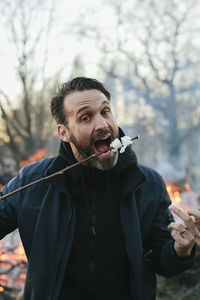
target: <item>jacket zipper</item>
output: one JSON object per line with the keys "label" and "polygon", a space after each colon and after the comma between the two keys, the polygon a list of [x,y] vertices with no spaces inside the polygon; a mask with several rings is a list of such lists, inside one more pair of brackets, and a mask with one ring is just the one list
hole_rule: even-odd
{"label": "jacket zipper", "polygon": [[95,264],[94,257],[94,245],[96,233],[95,226],[95,206],[93,202],[91,206],[90,223],[90,235],[91,237],[90,244],[91,242],[90,247],[91,254],[90,259],[90,273],[93,273]]}

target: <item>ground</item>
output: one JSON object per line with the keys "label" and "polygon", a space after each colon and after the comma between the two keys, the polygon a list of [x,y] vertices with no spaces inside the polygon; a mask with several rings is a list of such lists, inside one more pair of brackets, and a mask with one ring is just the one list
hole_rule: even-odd
{"label": "ground", "polygon": [[156,300],[200,300],[200,251],[198,248],[197,258],[195,263],[193,267],[189,270],[179,275],[172,278],[168,278],[168,279],[158,276],[157,277],[157,296]]}

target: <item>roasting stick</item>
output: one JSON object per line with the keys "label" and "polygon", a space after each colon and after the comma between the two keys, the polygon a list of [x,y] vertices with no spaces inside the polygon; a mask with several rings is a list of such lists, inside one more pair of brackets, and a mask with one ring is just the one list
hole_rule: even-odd
{"label": "roasting stick", "polygon": [[[87,158],[82,160],[82,161],[75,163],[72,165],[68,166],[61,170],[50,175],[39,179],[35,181],[21,187],[5,195],[0,197],[0,200],[2,200],[10,196],[27,188],[34,185],[52,178],[58,175],[60,175],[69,170],[93,159],[103,154],[104,153],[108,152],[108,151],[113,149],[113,147],[110,147],[105,150],[101,152],[97,153],[99,154],[94,154]],[[133,141],[140,138],[138,134],[136,137],[131,138],[131,141]]]}

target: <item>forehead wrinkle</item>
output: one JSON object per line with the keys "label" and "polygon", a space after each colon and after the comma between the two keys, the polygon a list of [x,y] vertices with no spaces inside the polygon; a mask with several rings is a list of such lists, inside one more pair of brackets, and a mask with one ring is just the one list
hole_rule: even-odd
{"label": "forehead wrinkle", "polygon": [[[77,115],[83,111],[86,110],[92,110],[93,109],[92,106],[88,105],[84,105],[86,106],[81,107],[77,110],[76,115]],[[100,103],[100,107],[104,106],[106,104],[110,104],[108,100],[103,100],[101,104]]]}

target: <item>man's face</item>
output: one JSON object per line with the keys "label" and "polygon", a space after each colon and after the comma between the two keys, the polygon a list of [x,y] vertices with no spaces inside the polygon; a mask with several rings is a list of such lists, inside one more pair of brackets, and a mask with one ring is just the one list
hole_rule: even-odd
{"label": "man's face", "polygon": [[[77,161],[84,159],[95,153],[97,154],[107,149],[112,141],[118,136],[118,127],[114,119],[111,111],[110,102],[103,93],[98,90],[92,89],[94,90],[76,91],[65,97],[64,102],[64,110],[67,115],[68,123],[66,127],[62,124],[58,124],[58,134],[63,141],[70,143],[72,150]],[[113,167],[116,163],[118,154],[117,154],[110,150],[90,162],[96,167],[103,170],[107,170]]]}

